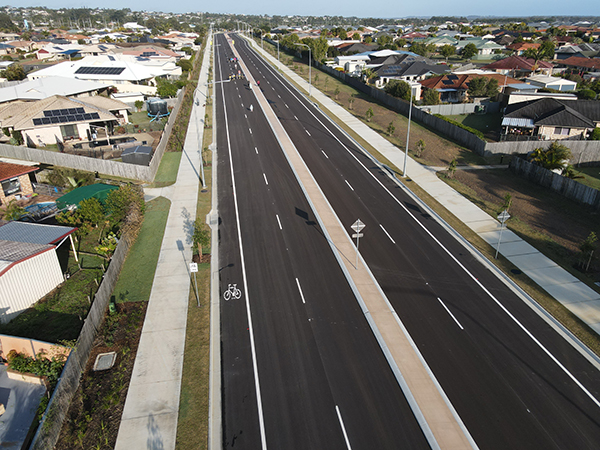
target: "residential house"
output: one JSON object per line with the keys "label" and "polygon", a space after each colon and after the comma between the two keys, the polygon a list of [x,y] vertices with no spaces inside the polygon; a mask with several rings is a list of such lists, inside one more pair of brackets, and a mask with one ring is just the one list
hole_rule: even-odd
{"label": "residential house", "polygon": [[543,75],[537,75],[526,78],[525,81],[529,83],[540,88],[551,89],[561,91],[575,91],[577,88],[577,83],[573,81],[561,78]]}
{"label": "residential house", "polygon": [[17,52],[16,51],[15,48],[13,45],[5,43],[0,43],[0,55],[6,55]]}
{"label": "residential house", "polygon": [[448,66],[444,64],[432,64],[422,61],[414,61],[410,62],[393,64],[385,64],[374,71],[378,77],[375,83],[377,87],[382,87],[391,80],[414,81],[420,81],[430,76],[439,75],[450,71]]}
{"label": "residential house", "polygon": [[478,38],[473,39],[467,39],[459,40],[456,45],[456,49],[457,53],[461,53],[466,45],[473,44],[477,49],[477,56],[483,59],[489,59],[489,55],[495,54],[493,53],[504,49],[504,46],[498,44],[492,41]]}
{"label": "residential house", "polygon": [[75,44],[69,44],[59,45],[51,43],[35,51],[36,58],[40,60],[55,61],[61,60],[68,59],[77,55],[84,47],[83,45]]}
{"label": "residential house", "polygon": [[35,172],[40,168],[36,166],[27,166],[3,162],[0,162],[0,182],[1,186],[0,193],[0,206],[5,206],[14,200],[19,200],[24,197],[30,197],[33,193],[33,183],[36,183]]}
{"label": "residential house", "polygon": [[67,269],[69,242],[75,252],[71,235],[77,228],[12,221],[0,226],[0,323],[6,323],[31,306],[62,283],[65,279],[63,274]]}
{"label": "residential house", "polygon": [[518,80],[499,74],[447,74],[429,78],[419,82],[426,89],[433,89],[439,92],[440,96],[440,101],[452,103],[469,101],[468,91],[469,83],[475,78],[492,78],[497,80],[501,92],[506,84],[518,83]]}
{"label": "residential house", "polygon": [[554,66],[550,63],[545,61],[537,61],[537,63],[532,59],[514,55],[489,64],[482,67],[482,69],[496,72],[505,75],[509,75],[515,78],[520,78],[528,76],[534,73],[538,73],[550,75]]}
{"label": "residential house", "polygon": [[584,100],[561,100],[554,98],[544,98],[510,105],[506,108],[502,123],[502,135],[520,136],[524,135],[543,140],[585,139],[594,128],[600,125],[600,102]]}
{"label": "residential house", "polygon": [[443,36],[431,37],[424,40],[425,45],[426,44],[432,44],[436,46],[436,48],[439,48],[445,45],[450,45],[455,46],[457,45],[459,41],[453,37],[447,36]]}
{"label": "residential house", "polygon": [[341,54],[348,55],[356,54],[361,53],[372,52],[377,50],[379,46],[376,44],[369,44],[349,42],[336,46],[336,48]]}
{"label": "residential house", "polygon": [[572,69],[576,70],[582,74],[587,72],[591,72],[600,70],[600,58],[588,58],[572,56],[566,59],[562,60],[558,62],[558,67]]}
{"label": "residential house", "polygon": [[110,88],[106,84],[93,81],[81,80],[62,77],[45,77],[33,80],[26,80],[17,84],[0,88],[0,104],[16,101],[34,101],[41,100],[54,95],[60,95],[68,97],[86,97],[99,94],[108,90]]}
{"label": "residential house", "polygon": [[531,49],[537,49],[542,45],[539,43],[524,42],[520,42],[518,43],[513,43],[506,46],[506,49],[511,51],[514,55],[522,56],[525,51]]}
{"label": "residential house", "polygon": [[110,134],[117,124],[127,122],[127,112],[130,107],[116,100],[104,98],[98,96],[81,99],[75,99],[57,95],[35,102],[14,102],[0,108],[0,127],[21,132],[25,143],[29,146],[43,146],[57,144],[61,147],[66,141],[81,140],[90,141],[95,129],[101,129]]}

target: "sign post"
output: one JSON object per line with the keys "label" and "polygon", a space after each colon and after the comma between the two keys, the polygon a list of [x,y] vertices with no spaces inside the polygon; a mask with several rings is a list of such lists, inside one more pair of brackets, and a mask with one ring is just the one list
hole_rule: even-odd
{"label": "sign post", "polygon": [[194,283],[196,292],[197,302],[197,303],[198,308],[200,305],[198,292],[196,276],[195,273],[199,272],[198,271],[198,267],[197,263],[192,262],[191,264],[190,262],[190,272],[194,274]]}
{"label": "sign post", "polygon": [[358,265],[359,245],[359,238],[365,236],[360,232],[365,226],[365,225],[359,218],[356,222],[351,225],[351,229],[352,229],[357,233],[353,234],[352,233],[352,238],[356,238],[356,262],[355,269],[358,269]]}
{"label": "sign post", "polygon": [[510,218],[510,215],[507,210],[503,210],[497,217],[498,219],[501,223],[501,228],[498,242],[495,257],[495,259],[497,259],[500,243],[505,222]]}

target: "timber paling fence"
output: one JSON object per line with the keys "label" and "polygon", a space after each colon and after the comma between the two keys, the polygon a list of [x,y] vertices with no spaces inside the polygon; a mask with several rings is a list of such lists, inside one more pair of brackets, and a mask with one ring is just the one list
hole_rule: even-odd
{"label": "timber paling fence", "polygon": [[78,387],[82,373],[85,368],[97,333],[103,322],[108,304],[130,245],[128,238],[121,238],[111,259],[98,290],[95,295],[92,304],[73,350],[69,356],[35,435],[29,448],[31,450],[52,450],[57,442],[72,399]]}
{"label": "timber paling fence", "polygon": [[144,166],[115,161],[99,159],[50,151],[29,147],[0,144],[0,156],[52,165],[53,166],[66,167],[79,170],[99,173],[129,179],[150,182],[154,179],[163,156],[174,124],[181,107],[187,86],[180,91],[175,105],[170,115],[158,145],[155,151],[149,166]]}
{"label": "timber paling fence", "polygon": [[[510,155],[526,154],[538,148],[548,148],[553,141],[505,142],[488,142],[468,131],[427,112],[426,109],[434,107],[426,106],[422,109],[412,106],[412,119],[441,134],[463,146],[474,151],[480,155],[488,157],[495,154]],[[313,61],[313,66],[341,80],[346,84],[367,95],[408,118],[410,103],[387,94],[384,90],[367,85],[358,79],[319,62]],[[558,141],[570,148],[572,155],[571,161],[574,165],[585,164],[597,164],[600,160],[600,141],[587,140],[571,141]],[[489,103],[489,111],[495,111],[497,107],[495,103]],[[281,48],[291,54],[296,52],[281,45]],[[266,40],[276,46],[276,41]],[[306,59],[305,54],[302,59]]]}
{"label": "timber paling fence", "polygon": [[600,191],[596,189],[584,185],[574,180],[555,173],[540,166],[529,162],[522,158],[512,158],[509,164],[509,168],[517,175],[550,189],[568,198],[578,202],[590,205],[596,209],[600,209]]}

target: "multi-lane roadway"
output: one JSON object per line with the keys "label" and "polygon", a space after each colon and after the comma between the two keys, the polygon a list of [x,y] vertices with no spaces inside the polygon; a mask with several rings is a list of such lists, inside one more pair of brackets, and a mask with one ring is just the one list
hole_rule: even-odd
{"label": "multi-lane roadway", "polygon": [[[361,151],[239,37],[234,37],[236,53],[224,35],[217,35],[214,65],[219,179],[219,239],[221,292],[235,284],[240,296],[221,303],[223,392],[223,432],[225,448],[322,449],[429,448],[425,438],[289,166],[257,102],[254,90],[262,91],[343,224],[350,226],[358,217],[367,225],[360,245],[362,255],[479,448],[484,449],[594,449],[600,444],[600,373],[594,365],[516,295]],[[239,55],[261,87],[229,76],[243,70]]]}

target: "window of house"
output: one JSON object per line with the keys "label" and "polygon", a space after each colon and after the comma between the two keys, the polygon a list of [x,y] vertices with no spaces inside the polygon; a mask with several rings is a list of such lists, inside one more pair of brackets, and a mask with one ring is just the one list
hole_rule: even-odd
{"label": "window of house", "polygon": [[570,129],[570,128],[559,127],[555,127],[554,135],[569,135]]}
{"label": "window of house", "polygon": [[17,193],[21,191],[21,188],[19,179],[15,177],[15,178],[10,179],[2,181],[1,185],[5,196],[9,196]]}
{"label": "window of house", "polygon": [[63,137],[63,139],[75,139],[79,138],[79,135],[78,130],[76,125],[63,125],[59,128],[61,128],[61,132]]}

